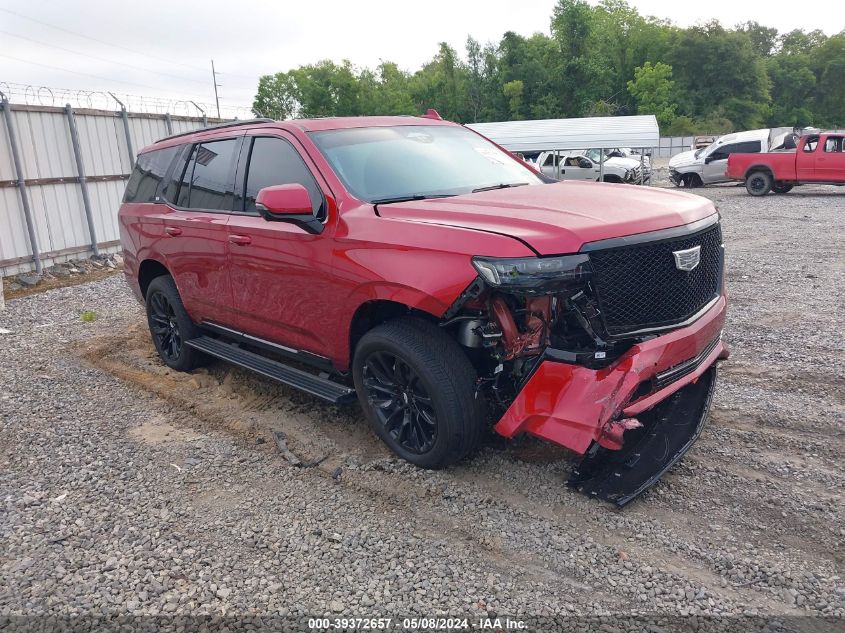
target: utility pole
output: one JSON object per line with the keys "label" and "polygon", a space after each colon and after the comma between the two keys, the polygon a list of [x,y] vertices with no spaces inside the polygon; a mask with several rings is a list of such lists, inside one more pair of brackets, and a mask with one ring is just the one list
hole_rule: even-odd
{"label": "utility pole", "polygon": [[221,118],[220,113],[218,93],[217,89],[220,85],[216,82],[216,74],[213,60],[212,58],[211,63],[213,80],[215,99],[216,102],[217,116],[219,120]]}

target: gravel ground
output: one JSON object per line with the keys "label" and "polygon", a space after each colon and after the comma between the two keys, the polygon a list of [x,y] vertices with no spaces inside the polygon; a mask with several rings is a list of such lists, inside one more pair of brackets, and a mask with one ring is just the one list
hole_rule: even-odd
{"label": "gravel ground", "polygon": [[[711,421],[693,449],[654,489],[623,511],[576,494],[563,485],[573,461],[563,450],[529,439],[512,442],[490,440],[476,458],[443,472],[423,472],[394,459],[370,433],[357,407],[341,410],[218,363],[189,375],[170,372],[154,357],[139,307],[119,276],[10,301],[0,320],[0,383],[0,617],[43,615],[274,615],[295,619],[319,615],[394,617],[447,615],[473,618],[507,615],[524,619],[532,630],[706,630],[840,630],[845,616],[843,430],[845,426],[845,341],[845,261],[843,257],[845,196],[840,188],[802,187],[787,195],[751,199],[741,187],[723,186],[695,191],[716,201],[723,215],[731,306],[726,336],[734,355],[723,366]],[[272,431],[283,431],[289,447],[307,465],[294,467],[275,448]],[[93,323],[80,320],[83,310],[97,313]]]}

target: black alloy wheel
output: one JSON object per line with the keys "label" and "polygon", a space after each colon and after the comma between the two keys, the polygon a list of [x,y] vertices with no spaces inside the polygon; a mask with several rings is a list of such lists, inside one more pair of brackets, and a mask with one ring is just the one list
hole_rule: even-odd
{"label": "black alloy wheel", "polygon": [[182,351],[183,342],[174,308],[166,296],[161,292],[156,291],[149,296],[150,309],[149,314],[151,331],[157,342],[157,347],[166,360],[173,362],[177,361]]}
{"label": "black alloy wheel", "polygon": [[746,188],[748,193],[753,196],[763,196],[769,193],[772,188],[772,178],[768,173],[759,171],[749,175],[746,181]]}
{"label": "black alloy wheel", "polygon": [[373,430],[397,456],[421,468],[436,469],[445,467],[470,454],[477,446],[487,419],[485,399],[477,395],[476,384],[478,375],[465,352],[454,339],[436,324],[421,318],[409,316],[389,320],[367,331],[357,343],[352,362],[353,379],[361,406]]}
{"label": "black alloy wheel", "polygon": [[436,415],[432,400],[416,371],[402,359],[387,351],[372,352],[365,360],[363,368],[363,382],[368,400],[385,432],[400,446],[409,452],[418,455],[430,452],[436,440],[438,428]]}
{"label": "black alloy wheel", "polygon": [[185,343],[201,334],[186,311],[175,283],[171,277],[166,275],[155,278],[149,285],[145,294],[148,325],[155,348],[166,365],[178,371],[189,371],[205,363],[207,359],[202,353]]}

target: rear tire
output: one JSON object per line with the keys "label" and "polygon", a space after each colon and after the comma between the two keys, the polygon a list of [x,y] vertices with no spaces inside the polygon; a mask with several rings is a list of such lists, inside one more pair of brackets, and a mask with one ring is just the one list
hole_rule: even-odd
{"label": "rear tire", "polygon": [[745,184],[747,192],[753,196],[763,196],[767,194],[772,190],[773,180],[771,175],[768,172],[756,171],[747,176]]}
{"label": "rear tire", "polygon": [[187,313],[172,277],[166,275],[157,277],[150,283],[146,293],[146,308],[148,323],[153,342],[159,355],[167,366],[178,371],[189,371],[203,364],[205,358],[203,354],[194,348],[187,346],[185,342],[200,335],[200,331]]}
{"label": "rear tire", "polygon": [[793,189],[794,185],[777,181],[772,186],[772,191],[777,194],[783,194],[787,193]]}
{"label": "rear tire", "polygon": [[353,362],[353,378],[360,402],[375,432],[398,456],[422,468],[439,469],[457,461],[477,448],[485,418],[483,400],[475,394],[476,371],[459,345],[435,325],[417,318],[400,318],[380,325],[366,333],[357,345]]}

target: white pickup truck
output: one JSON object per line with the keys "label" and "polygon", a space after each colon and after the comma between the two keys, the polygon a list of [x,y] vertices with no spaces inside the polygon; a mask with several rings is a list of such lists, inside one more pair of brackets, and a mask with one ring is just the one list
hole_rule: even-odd
{"label": "white pickup truck", "polygon": [[[601,152],[598,148],[557,152],[551,151],[542,152],[536,157],[535,165],[544,175],[559,180],[600,180],[601,168],[600,162]],[[636,184],[648,184],[651,176],[650,162],[647,156],[640,157],[626,156],[627,151],[623,149],[604,150],[604,182]]]}
{"label": "white pickup truck", "polygon": [[671,181],[678,187],[699,187],[703,185],[729,181],[725,174],[729,155],[733,153],[755,153],[766,152],[778,149],[790,149],[795,147],[795,139],[800,135],[792,127],[761,129],[729,134],[720,137],[706,147],[681,153],[672,157],[669,162],[669,173]]}

